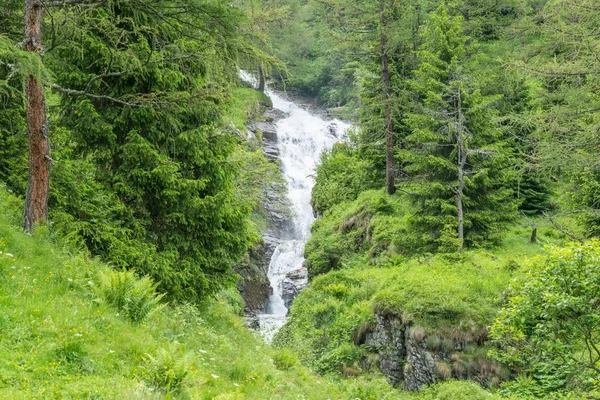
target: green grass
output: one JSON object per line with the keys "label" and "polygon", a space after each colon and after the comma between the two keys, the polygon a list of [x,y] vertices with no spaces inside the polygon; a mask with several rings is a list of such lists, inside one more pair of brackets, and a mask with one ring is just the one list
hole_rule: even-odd
{"label": "green grass", "polygon": [[[412,210],[406,195],[387,196],[384,192],[375,190],[361,193],[357,200],[333,206],[313,227],[313,235],[306,247],[305,255],[309,271],[314,278],[311,284],[294,302],[289,323],[276,338],[276,344],[293,348],[299,355],[302,362],[322,373],[343,374],[348,367],[363,373],[363,359],[368,356],[368,349],[354,345],[357,333],[374,323],[375,314],[395,315],[408,326],[422,328],[429,339],[440,342],[456,340],[473,343],[474,351],[460,355],[465,358],[486,358],[486,347],[479,348],[487,336],[487,329],[493,322],[505,299],[504,294],[510,283],[526,271],[528,258],[542,254],[546,244],[564,244],[568,238],[548,221],[541,219],[523,218],[506,230],[502,244],[492,248],[471,249],[461,254],[436,254],[411,252],[412,241],[408,218]],[[538,228],[537,243],[530,241],[533,226]]]}
{"label": "green grass", "polygon": [[173,396],[192,399],[295,398],[300,394],[310,398],[344,398],[341,387],[313,375],[290,358],[272,350],[244,326],[241,318],[236,316],[239,306],[220,298],[201,308],[190,305],[167,306],[159,309],[142,324],[129,322],[127,317],[98,296],[99,272],[105,270],[105,266],[76,251],[71,251],[49,239],[43,231],[27,236],[14,224],[18,218],[20,204],[0,188],[0,252],[0,384],[0,398],[15,399],[91,398],[104,399],[138,398],[142,399],[164,397],[153,387],[159,382],[183,380],[181,392],[174,391]]}
{"label": "green grass", "polygon": [[[244,327],[243,321],[238,315],[240,306],[238,293],[224,292],[210,303],[200,307],[188,304],[164,305],[155,309],[143,322],[133,322],[104,297],[105,290],[98,290],[103,275],[107,274],[107,266],[78,251],[64,246],[43,227],[32,235],[25,235],[19,228],[21,203],[0,186],[0,340],[0,399],[340,399],[431,399],[432,390],[445,390],[443,385],[419,394],[409,394],[390,387],[381,376],[351,378],[342,381],[317,375],[299,363],[295,354],[285,349],[272,349],[255,334]],[[486,392],[469,384],[457,383],[452,388],[464,386],[465,393],[476,391],[483,397]]]}

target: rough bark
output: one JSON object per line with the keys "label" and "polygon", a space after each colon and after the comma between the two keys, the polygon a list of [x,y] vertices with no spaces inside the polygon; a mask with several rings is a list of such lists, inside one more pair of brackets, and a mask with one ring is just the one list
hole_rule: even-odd
{"label": "rough bark", "polygon": [[458,233],[459,245],[458,252],[462,252],[464,245],[464,205],[465,173],[465,168],[467,161],[467,152],[463,120],[464,116],[463,116],[460,85],[457,90],[457,130],[458,164],[458,177],[457,200],[458,228]]}
{"label": "rough bark", "polygon": [[[43,87],[37,76],[30,75],[26,79],[26,115],[29,139],[29,153],[28,160],[29,174],[24,217],[24,228],[28,233],[36,223],[43,222],[47,219],[47,209],[49,186],[49,177],[51,160],[48,134],[49,130],[46,111],[46,101]],[[43,7],[34,0],[25,0],[25,47],[28,52],[41,53],[42,49],[42,35]]]}
{"label": "rough bark", "polygon": [[388,44],[388,39],[386,30],[387,26],[386,9],[385,0],[379,0],[380,26],[380,47],[381,53],[382,75],[384,86],[385,109],[384,110],[386,146],[386,186],[388,194],[395,194],[394,167],[393,131],[392,110],[391,88],[389,67]]}

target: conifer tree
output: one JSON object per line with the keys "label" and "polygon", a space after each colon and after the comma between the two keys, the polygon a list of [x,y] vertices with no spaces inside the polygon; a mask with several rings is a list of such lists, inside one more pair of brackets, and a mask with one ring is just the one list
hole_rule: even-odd
{"label": "conifer tree", "polygon": [[412,82],[418,101],[415,111],[408,116],[407,124],[411,131],[406,139],[408,148],[402,152],[410,164],[406,170],[412,176],[411,191],[415,193],[418,209],[413,218],[414,227],[423,234],[424,242],[446,251],[455,250],[462,251],[465,246],[485,244],[491,240],[499,233],[503,223],[515,217],[516,205],[511,199],[512,191],[504,185],[507,178],[505,168],[506,156],[502,141],[502,131],[494,120],[493,104],[497,97],[484,96],[465,72],[464,65],[467,59],[467,38],[463,31],[462,18],[450,16],[446,6],[443,2],[432,15],[424,31],[424,42],[419,51],[421,63]]}
{"label": "conifer tree", "polygon": [[328,23],[332,33],[340,48],[349,53],[367,69],[374,79],[370,79],[371,83],[376,85],[378,92],[370,100],[375,104],[374,109],[377,121],[373,124],[376,128],[376,137],[383,137],[383,147],[385,151],[385,165],[386,189],[389,194],[393,194],[396,188],[395,131],[396,111],[393,84],[393,76],[395,72],[394,58],[398,56],[397,51],[404,47],[398,43],[397,29],[400,21],[399,15],[406,6],[405,2],[398,0],[372,0],[358,3],[345,0],[327,0],[322,2],[323,12],[329,14]]}

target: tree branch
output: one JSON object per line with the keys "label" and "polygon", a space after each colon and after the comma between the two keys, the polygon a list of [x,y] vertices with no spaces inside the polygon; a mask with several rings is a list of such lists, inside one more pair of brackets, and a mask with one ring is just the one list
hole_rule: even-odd
{"label": "tree branch", "polygon": [[55,84],[50,85],[50,87],[55,90],[62,93],[72,96],[77,97],[87,97],[102,100],[106,100],[118,104],[134,108],[138,108],[145,107],[145,105],[140,103],[134,103],[130,102],[117,98],[109,96],[103,95],[98,95],[84,91],[77,90],[65,88]]}
{"label": "tree branch", "polygon": [[41,7],[49,8],[50,7],[61,7],[69,5],[74,5],[93,6],[98,5],[105,2],[105,0],[63,0],[47,1],[39,0],[36,4],[36,6]]}

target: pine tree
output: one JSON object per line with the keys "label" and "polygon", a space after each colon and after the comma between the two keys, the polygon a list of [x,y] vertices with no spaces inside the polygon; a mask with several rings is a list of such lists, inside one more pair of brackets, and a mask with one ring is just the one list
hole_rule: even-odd
{"label": "pine tree", "polygon": [[406,169],[412,178],[410,191],[414,192],[418,210],[413,218],[414,228],[421,232],[425,243],[442,250],[462,251],[465,246],[481,245],[492,241],[500,232],[503,224],[515,217],[516,203],[511,200],[512,191],[506,187],[506,153],[502,141],[502,132],[494,118],[493,105],[497,97],[484,96],[465,72],[464,64],[467,60],[467,38],[463,32],[462,18],[450,16],[446,6],[443,2],[431,16],[424,33],[424,42],[419,52],[421,62],[412,82],[418,101],[415,111],[408,116],[407,124],[411,131],[406,139],[408,148],[402,152],[410,164]]}

